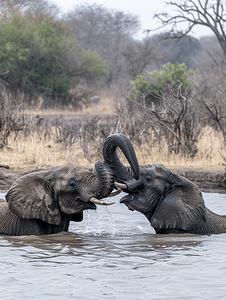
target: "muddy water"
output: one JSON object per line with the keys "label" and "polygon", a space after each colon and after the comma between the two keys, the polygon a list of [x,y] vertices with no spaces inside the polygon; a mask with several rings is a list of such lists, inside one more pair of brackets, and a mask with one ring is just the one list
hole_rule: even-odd
{"label": "muddy water", "polygon": [[[118,203],[110,208],[98,207],[98,212],[86,212],[82,223],[73,223],[70,227],[70,233],[62,233],[54,235],[34,237],[0,237],[0,299],[55,299],[141,299],[226,299],[226,234],[207,236],[183,235],[155,235],[147,220],[141,214],[129,211],[126,207]],[[214,194],[204,194],[205,200],[209,208],[218,213],[226,213],[226,195]]]}

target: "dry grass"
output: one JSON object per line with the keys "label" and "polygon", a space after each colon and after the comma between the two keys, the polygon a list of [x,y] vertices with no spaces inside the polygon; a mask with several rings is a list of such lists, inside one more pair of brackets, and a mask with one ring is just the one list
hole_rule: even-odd
{"label": "dry grass", "polygon": [[149,149],[148,145],[144,145],[138,148],[134,147],[140,164],[145,164],[149,163],[162,164],[166,167],[171,168],[176,168],[180,167],[185,168],[193,168],[218,169],[224,169],[225,162],[224,157],[226,160],[226,153],[225,148],[223,145],[223,138],[221,134],[217,134],[210,128],[205,128],[203,138],[199,141],[198,146],[198,154],[193,158],[186,158],[179,155],[173,154],[169,155],[167,145],[163,143],[162,149],[156,148]]}
{"label": "dry grass", "polygon": [[[78,143],[69,148],[65,149],[63,148],[61,143],[56,143],[53,137],[47,140],[35,134],[26,139],[19,135],[15,142],[12,137],[9,141],[10,148],[4,148],[0,153],[0,165],[8,165],[11,167],[27,168],[31,167],[46,168],[62,165],[68,162],[87,167],[92,167],[94,162],[91,163],[85,158],[82,150]],[[194,159],[190,158],[185,158],[178,155],[169,155],[167,145],[163,140],[161,149],[157,148],[151,148],[147,143],[139,147],[135,146],[135,149],[138,159],[140,165],[145,164],[162,164],[166,167],[170,168],[179,167],[188,168],[190,167],[195,168],[222,169],[225,162],[223,157],[226,157],[225,147],[223,147],[223,139],[220,135],[216,135],[210,128],[206,128],[202,140],[200,140],[198,147],[199,150]],[[69,109],[64,111],[54,110],[40,110],[39,108],[27,111],[26,113],[36,115],[65,115],[103,115],[112,114],[114,111],[114,99],[103,97],[98,105],[94,105],[77,112]],[[124,164],[126,162],[122,160]]]}
{"label": "dry grass", "polygon": [[99,104],[97,105],[94,104],[88,107],[89,108],[83,107],[83,109],[78,111],[77,114],[83,115],[102,114],[106,115],[107,114],[111,115],[113,113],[114,109],[113,100],[110,98],[101,98]]}
{"label": "dry grass", "polygon": [[[0,153],[0,165],[9,165],[10,167],[27,168],[31,166],[34,167],[42,167],[47,168],[62,165],[68,162],[87,167],[93,167],[84,156],[81,148],[77,143],[68,149],[64,149],[61,144],[55,142],[53,138],[45,142],[46,138],[41,138],[36,134],[25,139],[19,134],[18,138],[14,142],[13,137],[9,138],[9,143],[10,147],[5,147]],[[99,104],[94,104],[87,108],[85,106],[82,110],[76,111],[70,107],[66,110],[41,110],[39,105],[35,108],[27,110],[23,113],[30,115],[39,116],[51,116],[60,115],[64,116],[83,115],[105,115],[112,114],[114,110],[114,100],[108,97],[101,97]]]}
{"label": "dry grass", "polygon": [[[40,140],[37,136],[30,137],[25,139],[20,136],[16,141],[11,140],[9,144],[12,148],[4,148],[0,155],[0,165],[8,165],[12,167],[26,168],[31,167],[39,167],[47,168],[62,165],[68,162],[87,167],[93,167],[94,162],[90,163],[85,159],[81,148],[76,144],[72,147],[68,149],[63,149],[61,144],[55,143],[53,139],[43,142],[44,139]],[[138,158],[139,164],[160,163],[169,168],[180,167],[184,167],[189,168],[189,167],[213,169],[223,169],[223,166],[219,165],[225,162],[222,156],[226,158],[226,153],[222,146],[223,139],[219,136],[216,136],[210,129],[206,129],[204,137],[200,142],[198,155],[193,159],[186,159],[182,157],[174,155],[168,155],[167,148],[168,147],[163,145],[161,149],[154,148],[150,149],[149,145],[142,145],[142,147],[134,147]]]}
{"label": "dry grass", "polygon": [[90,166],[89,162],[84,158],[82,150],[77,144],[68,149],[63,149],[60,143],[56,143],[51,139],[46,142],[40,140],[35,134],[35,136],[25,139],[19,136],[16,141],[10,141],[11,148],[4,148],[1,153],[0,160],[0,164],[4,165],[8,165],[12,167],[26,168],[31,166],[36,167],[42,167],[46,168],[51,167],[62,165],[68,162],[71,162],[83,166]]}

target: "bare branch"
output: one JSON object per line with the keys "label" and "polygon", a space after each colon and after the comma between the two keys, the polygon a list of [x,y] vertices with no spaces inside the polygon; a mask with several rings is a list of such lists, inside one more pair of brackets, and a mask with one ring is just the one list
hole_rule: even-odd
{"label": "bare branch", "polygon": [[[226,18],[225,5],[223,0],[206,1],[196,0],[188,0],[180,1],[177,0],[173,1],[166,2],[167,5],[173,7],[171,8],[176,8],[175,13],[171,15],[164,12],[155,15],[154,17],[160,20],[163,25],[154,30],[158,30],[167,26],[171,27],[168,31],[173,38],[180,38],[190,33],[194,26],[199,25],[205,26],[211,29],[217,38],[226,58],[226,30],[225,26]],[[181,24],[185,24],[187,25],[185,29],[179,29]]]}

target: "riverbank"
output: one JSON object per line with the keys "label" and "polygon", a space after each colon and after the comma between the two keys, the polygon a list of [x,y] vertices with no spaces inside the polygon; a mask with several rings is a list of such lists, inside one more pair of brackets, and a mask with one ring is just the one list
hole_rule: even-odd
{"label": "riverbank", "polygon": [[221,169],[189,168],[174,168],[176,169],[171,169],[172,171],[173,172],[177,174],[185,177],[189,180],[193,182],[199,187],[202,192],[212,192],[225,193],[226,195],[226,170],[222,168]]}
{"label": "riverbank", "polygon": [[[226,170],[222,167],[203,168],[199,168],[189,167],[191,168],[166,167],[173,172],[177,174],[185,177],[196,184],[200,189],[201,191],[206,192],[211,192],[226,193]],[[0,191],[7,191],[15,180],[20,177],[29,173],[44,170],[46,170],[46,168],[37,168],[32,167],[22,168],[10,168],[7,166],[0,166]],[[51,167],[48,168],[49,170]]]}

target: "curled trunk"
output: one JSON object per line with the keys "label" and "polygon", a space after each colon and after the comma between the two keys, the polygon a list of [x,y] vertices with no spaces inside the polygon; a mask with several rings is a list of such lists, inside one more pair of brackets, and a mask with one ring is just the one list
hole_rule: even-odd
{"label": "curled trunk", "polygon": [[[120,133],[116,133],[118,134],[113,134],[108,137],[105,142],[103,148],[103,154],[105,162],[107,162],[113,171],[118,182],[121,182],[127,185],[128,190],[133,189],[139,185],[140,174],[140,170],[137,158],[133,147],[129,139],[124,135]],[[117,152],[116,150],[118,146],[122,151],[125,156],[131,167],[127,167],[123,165],[118,156]]]}

